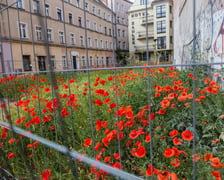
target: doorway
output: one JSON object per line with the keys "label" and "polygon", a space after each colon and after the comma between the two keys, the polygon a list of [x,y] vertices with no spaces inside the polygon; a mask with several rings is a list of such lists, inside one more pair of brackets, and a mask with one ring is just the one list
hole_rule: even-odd
{"label": "doorway", "polygon": [[38,63],[39,71],[46,71],[46,66],[45,57],[43,56],[38,56]]}
{"label": "doorway", "polygon": [[75,56],[73,56],[72,62],[73,66],[73,69],[77,69],[77,57]]}

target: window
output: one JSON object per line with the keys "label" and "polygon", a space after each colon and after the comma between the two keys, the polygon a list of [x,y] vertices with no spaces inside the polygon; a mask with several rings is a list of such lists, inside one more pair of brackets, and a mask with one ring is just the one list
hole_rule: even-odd
{"label": "window", "polygon": [[92,40],[89,36],[88,38],[88,46],[91,47],[92,47]]}
{"label": "window", "polygon": [[172,12],[172,6],[169,6],[170,12],[171,14]]}
{"label": "window", "polygon": [[63,68],[67,68],[68,67],[67,60],[66,56],[62,56],[62,64]]}
{"label": "window", "polygon": [[114,43],[110,42],[110,49],[113,49],[113,44]]}
{"label": "window", "polygon": [[122,45],[120,40],[118,43],[119,49],[121,49],[121,45]]}
{"label": "window", "polygon": [[71,3],[71,0],[66,0],[66,2]]}
{"label": "window", "polygon": [[24,71],[32,71],[32,65],[30,61],[30,56],[23,56],[23,67]]}
{"label": "window", "polygon": [[19,30],[20,38],[28,38],[27,25],[23,23],[19,23]]}
{"label": "window", "polygon": [[81,4],[80,0],[77,0],[77,7],[80,8],[81,8]]}
{"label": "window", "polygon": [[117,23],[120,23],[120,17],[117,17]]}
{"label": "window", "polygon": [[69,18],[69,24],[73,24],[73,17],[72,13],[70,13],[68,14]]}
{"label": "window", "polygon": [[82,26],[82,18],[80,17],[78,17],[78,24],[81,28]]}
{"label": "window", "polygon": [[108,41],[105,42],[106,49],[108,49]]}
{"label": "window", "polygon": [[140,5],[145,5],[147,0],[140,0]]}
{"label": "window", "polygon": [[160,49],[165,49],[166,47],[166,37],[158,37],[157,42],[157,48]]}
{"label": "window", "polygon": [[102,33],[102,25],[100,23],[99,28],[99,32]]}
{"label": "window", "polygon": [[47,4],[45,4],[45,15],[49,17],[50,15],[50,6]]}
{"label": "window", "polygon": [[90,56],[90,66],[94,66],[94,63],[93,58],[94,57]]}
{"label": "window", "polygon": [[92,8],[92,13],[96,15],[96,7],[94,5]]}
{"label": "window", "polygon": [[84,46],[84,41],[83,36],[80,36],[80,45],[83,46]]}
{"label": "window", "polygon": [[94,23],[94,31],[97,31],[97,25],[98,24]]}
{"label": "window", "polygon": [[98,48],[98,39],[95,39],[95,47]]}
{"label": "window", "polygon": [[36,0],[33,0],[33,9],[34,13],[40,14],[38,13],[40,13],[40,2]]}
{"label": "window", "polygon": [[61,9],[57,9],[57,20],[62,21],[63,20],[62,11]]}
{"label": "window", "polygon": [[52,32],[52,30],[51,29],[47,29],[47,40],[49,41],[53,41]]}
{"label": "window", "polygon": [[82,66],[86,66],[85,56],[82,56]]}
{"label": "window", "polygon": [[50,65],[52,69],[55,69],[55,56],[50,56]]}
{"label": "window", "polygon": [[173,44],[173,38],[174,37],[170,36],[170,44]]}
{"label": "window", "polygon": [[75,37],[73,33],[71,33],[70,36],[71,44],[74,45],[75,43]]}
{"label": "window", "polygon": [[104,11],[104,19],[106,19],[106,13]]}
{"label": "window", "polygon": [[101,61],[102,65],[104,65],[104,58],[103,56]]}
{"label": "window", "polygon": [[113,30],[109,29],[109,35],[112,36],[112,31]]}
{"label": "window", "polygon": [[124,41],[122,45],[123,49],[126,49],[126,43]]}
{"label": "window", "polygon": [[166,17],[166,6],[164,5],[162,6],[157,6],[156,9],[156,17],[159,18]]}
{"label": "window", "polygon": [[123,30],[122,33],[123,37],[125,37],[125,30]]}
{"label": "window", "polygon": [[65,39],[64,32],[60,31],[59,34],[59,39],[61,44],[64,44],[65,43]]}
{"label": "window", "polygon": [[157,33],[165,33],[166,31],[166,21],[158,21],[157,24]]}
{"label": "window", "polygon": [[88,11],[89,11],[89,6],[87,2],[85,2],[85,10]]}
{"label": "window", "polygon": [[118,37],[122,36],[121,35],[120,29],[118,29]]}
{"label": "window", "polygon": [[111,21],[111,15],[108,15],[108,21]]}
{"label": "window", "polygon": [[98,9],[98,16],[101,16],[101,11],[102,10]]}
{"label": "window", "polygon": [[103,40],[100,40],[100,48],[103,48]]}
{"label": "window", "polygon": [[89,30],[90,28],[90,21],[88,19],[86,22],[86,26]]}
{"label": "window", "polygon": [[17,8],[22,8],[23,10],[24,6],[23,0],[18,0],[17,6],[19,7]]}
{"label": "window", "polygon": [[107,27],[104,27],[105,33],[106,36],[107,34]]}
{"label": "window", "polygon": [[96,60],[96,65],[99,66],[100,62],[99,61],[99,57],[97,55]]}
{"label": "window", "polygon": [[125,24],[125,20],[126,19],[122,18],[122,24]]}

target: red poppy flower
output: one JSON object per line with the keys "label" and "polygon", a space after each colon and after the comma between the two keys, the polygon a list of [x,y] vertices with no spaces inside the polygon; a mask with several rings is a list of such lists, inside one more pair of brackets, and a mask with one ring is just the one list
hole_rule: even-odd
{"label": "red poppy flower", "polygon": [[110,98],[106,98],[104,101],[105,104],[111,103],[109,102],[111,101]]}
{"label": "red poppy flower", "polygon": [[108,81],[102,80],[99,82],[103,85]]}
{"label": "red poppy flower", "polygon": [[45,92],[47,93],[51,91],[51,89],[49,88],[45,88]]}
{"label": "red poppy flower", "polygon": [[63,118],[69,115],[69,114],[66,109],[66,107],[63,107],[62,111],[61,112],[61,117],[63,117]]}
{"label": "red poppy flower", "polygon": [[146,152],[144,147],[143,146],[139,146],[136,152],[135,153],[136,157],[140,158],[144,157]]}
{"label": "red poppy flower", "polygon": [[145,139],[145,142],[150,142],[151,140],[150,134],[148,134]]}
{"label": "red poppy flower", "polygon": [[151,163],[150,165],[149,163],[148,168],[146,172],[146,175],[150,177],[151,175],[152,177],[152,172],[154,175],[155,171],[155,167],[152,167]]}
{"label": "red poppy flower", "polygon": [[173,138],[178,135],[178,131],[176,130],[174,130],[170,132],[169,135]]}
{"label": "red poppy flower", "polygon": [[173,142],[175,146],[183,144],[182,143],[182,139],[178,139],[176,136],[173,140]]}
{"label": "red poppy flower", "polygon": [[75,79],[70,79],[69,82],[70,84],[76,81]]}
{"label": "red poppy flower", "polygon": [[138,136],[139,135],[136,130],[133,130],[129,135],[130,138],[132,139],[136,139]]}
{"label": "red poppy flower", "polygon": [[212,161],[211,166],[217,168],[222,168],[223,166],[222,162],[221,164],[219,158],[212,158],[211,161]]}
{"label": "red poppy flower", "polygon": [[178,158],[174,158],[174,159],[175,160],[171,161],[171,165],[175,167],[181,166],[180,165],[180,163]]}
{"label": "red poppy flower", "polygon": [[50,179],[51,175],[50,173],[50,169],[45,170],[42,174],[42,176],[43,180],[47,180]]}
{"label": "red poppy flower", "polygon": [[110,109],[116,108],[116,104],[115,103],[111,103],[113,104],[110,104]]}
{"label": "red poppy flower", "polygon": [[191,141],[194,137],[190,131],[186,130],[187,131],[182,132],[182,134],[181,134],[183,139],[187,141]]}
{"label": "red poppy flower", "polygon": [[100,146],[101,148],[101,143],[99,141],[95,147],[96,152],[98,149],[99,151]]}
{"label": "red poppy flower", "polygon": [[120,154],[118,153],[114,153],[114,158],[117,160],[121,159],[120,158]]}
{"label": "red poppy flower", "polygon": [[211,161],[213,157],[212,154],[208,153],[207,153],[205,154],[204,155],[204,161],[207,162],[208,160]]}
{"label": "red poppy flower", "polygon": [[89,138],[88,137],[85,141],[84,146],[87,147],[91,145],[92,144],[92,140]]}
{"label": "red poppy flower", "polygon": [[11,152],[10,151],[8,156],[7,154],[7,158],[10,159],[14,157],[15,155],[15,154]]}
{"label": "red poppy flower", "polygon": [[[221,177],[221,175],[219,171],[212,171],[211,175],[215,177],[215,178],[219,180],[218,178],[222,178]],[[220,179],[220,180],[221,180],[222,179]]]}
{"label": "red poppy flower", "polygon": [[165,157],[167,158],[171,157],[175,155],[175,151],[173,149],[167,148],[166,147],[164,154]]}
{"label": "red poppy flower", "polygon": [[106,157],[104,158],[104,162],[107,162],[105,163],[110,162],[108,161],[112,158],[110,157]]}
{"label": "red poppy flower", "polygon": [[170,180],[170,177],[171,175],[169,171],[165,171],[163,172],[159,172],[157,175],[158,180]]}
{"label": "red poppy flower", "polygon": [[173,171],[171,174],[171,180],[178,180],[177,176]]}
{"label": "red poppy flower", "polygon": [[99,99],[98,98],[95,102],[96,105],[98,106],[102,106],[103,102]]}
{"label": "red poppy flower", "polygon": [[33,144],[34,148],[36,148],[38,144],[38,142],[34,142]]}

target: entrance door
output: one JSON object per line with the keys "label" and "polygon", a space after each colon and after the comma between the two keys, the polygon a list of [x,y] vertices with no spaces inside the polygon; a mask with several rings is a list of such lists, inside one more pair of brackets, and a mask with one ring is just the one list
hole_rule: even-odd
{"label": "entrance door", "polygon": [[43,56],[38,56],[38,61],[39,71],[46,71],[46,66],[45,57]]}
{"label": "entrance door", "polygon": [[77,62],[76,61],[77,57],[75,56],[74,55],[72,61],[73,59],[73,69],[77,69]]}
{"label": "entrance door", "polygon": [[24,55],[23,58],[23,65],[24,71],[32,71],[32,67],[30,61],[30,56],[28,56]]}

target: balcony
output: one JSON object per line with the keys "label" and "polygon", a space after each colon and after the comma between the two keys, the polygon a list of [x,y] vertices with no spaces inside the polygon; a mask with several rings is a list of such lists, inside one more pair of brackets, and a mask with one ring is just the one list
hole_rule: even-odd
{"label": "balcony", "polygon": [[[141,31],[137,33],[137,39],[146,39],[146,31]],[[148,31],[148,38],[154,38],[154,32],[155,31],[152,30]]]}
{"label": "balcony", "polygon": [[[141,53],[146,51],[147,50],[146,45],[137,45],[133,48],[135,48],[135,53]],[[148,47],[149,51],[149,52],[153,52],[155,49],[155,44],[153,43],[149,43]]]}
{"label": "balcony", "polygon": [[[150,16],[148,16],[147,21],[148,24],[154,23],[154,20],[152,15]],[[141,20],[141,24],[144,25],[146,24],[146,17],[142,17]]]}

